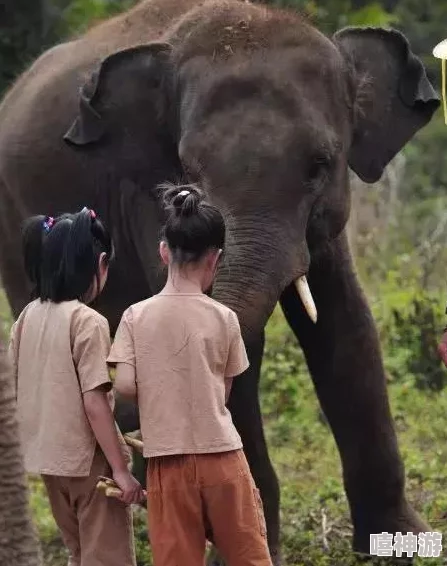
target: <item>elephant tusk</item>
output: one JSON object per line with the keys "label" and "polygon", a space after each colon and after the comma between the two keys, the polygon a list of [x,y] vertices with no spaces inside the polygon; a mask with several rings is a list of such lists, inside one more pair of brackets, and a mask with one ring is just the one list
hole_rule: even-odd
{"label": "elephant tusk", "polygon": [[311,320],[315,323],[317,322],[317,311],[309,286],[307,280],[305,276],[302,276],[294,282],[298,293],[303,303],[305,309]]}

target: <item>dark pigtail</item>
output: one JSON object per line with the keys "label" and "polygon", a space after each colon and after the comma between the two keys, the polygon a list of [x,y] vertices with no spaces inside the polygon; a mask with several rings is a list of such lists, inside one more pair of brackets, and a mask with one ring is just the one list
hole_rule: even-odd
{"label": "dark pigtail", "polygon": [[95,274],[99,289],[99,275],[97,271],[99,257],[101,253],[105,253],[107,262],[111,261],[113,257],[113,248],[111,238],[94,211],[84,208],[81,212],[75,215],[71,226],[69,238],[65,249],[64,266],[65,277],[73,289],[84,289],[87,282],[91,283],[92,274]]}
{"label": "dark pigtail", "polygon": [[26,220],[23,226],[22,235],[22,248],[25,272],[33,287],[32,292],[32,297],[35,298],[40,295],[41,264],[42,258],[42,249],[44,236],[46,232],[44,224],[50,225],[50,218],[43,215],[37,215]]}
{"label": "dark pigtail", "polygon": [[67,285],[73,289],[81,289],[85,288],[86,283],[90,284],[92,279],[92,274],[96,274],[97,268],[97,263],[99,254],[96,249],[97,247],[92,234],[92,225],[94,220],[88,210],[84,209],[74,217],[70,227],[70,232],[67,239],[63,261],[63,270]]}

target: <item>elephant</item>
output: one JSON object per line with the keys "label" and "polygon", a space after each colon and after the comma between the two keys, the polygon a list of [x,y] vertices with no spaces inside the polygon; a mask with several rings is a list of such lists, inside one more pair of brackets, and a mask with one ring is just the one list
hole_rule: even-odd
{"label": "elephant", "polygon": [[[297,13],[240,0],[144,0],[131,9],[44,53],[14,84],[0,107],[0,273],[15,316],[28,300],[29,289],[20,259],[20,225],[27,215],[41,213],[55,214],[88,206],[95,209],[110,228],[117,252],[106,289],[94,306],[108,318],[113,335],[125,307],[160,291],[167,276],[158,258],[158,241],[164,218],[158,187],[164,182],[197,184],[227,217],[228,243],[211,295],[237,312],[251,367],[235,383],[228,403],[264,505],[270,552],[275,565],[281,564],[278,480],[266,446],[259,400],[259,383],[266,323],[278,302],[304,353],[322,410],[334,436],[341,458],[344,484],[353,521],[353,550],[369,553],[370,533],[430,530],[405,499],[405,474],[389,405],[382,356],[375,324],[354,268],[345,230],[350,211],[349,168],[368,184],[379,180],[387,164],[421,128],[430,122],[441,101],[404,34],[394,29],[347,27],[328,38]],[[139,427],[136,407],[117,402],[117,421],[124,431]]]}
{"label": "elephant", "polygon": [[0,564],[19,566],[42,566],[41,555],[36,535],[29,512],[28,495],[19,435],[18,424],[16,419],[14,386],[11,368],[2,336],[0,335],[0,478],[0,521],[1,529]]}

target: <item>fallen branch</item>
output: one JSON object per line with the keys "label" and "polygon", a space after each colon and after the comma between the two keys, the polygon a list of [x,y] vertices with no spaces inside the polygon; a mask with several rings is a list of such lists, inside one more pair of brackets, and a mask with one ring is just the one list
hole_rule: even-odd
{"label": "fallen branch", "polygon": [[322,534],[322,538],[323,546],[326,552],[329,552],[329,545],[328,541],[327,536],[331,531],[332,527],[327,525],[327,517],[324,509],[325,508],[321,509],[321,518]]}

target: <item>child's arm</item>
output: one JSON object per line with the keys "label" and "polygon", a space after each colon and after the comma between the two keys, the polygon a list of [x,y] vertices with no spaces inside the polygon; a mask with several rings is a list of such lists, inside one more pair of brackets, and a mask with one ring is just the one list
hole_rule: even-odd
{"label": "child's arm", "polygon": [[225,403],[227,403],[230,395],[233,382],[234,379],[246,371],[249,366],[249,362],[242,337],[237,316],[233,311],[230,311],[229,330],[230,338],[229,349],[225,372],[224,378],[225,388]]}
{"label": "child's arm", "polygon": [[137,404],[137,389],[135,377],[135,367],[127,363],[117,363],[116,367],[115,386],[116,391],[121,395],[127,399]]}
{"label": "child's arm", "polygon": [[99,387],[83,393],[84,406],[87,417],[94,434],[104,454],[112,469],[113,478],[116,482],[123,493],[120,499],[127,504],[136,503],[140,502],[143,497],[143,492],[141,486],[128,470],[124,456],[122,447],[118,437],[112,412],[108,401],[106,392],[104,387]]}
{"label": "child's arm", "polygon": [[141,487],[127,468],[112,412],[107,395],[112,385],[108,371],[106,359],[110,349],[110,338],[108,322],[91,310],[81,309],[73,316],[72,327],[72,353],[83,398],[84,408],[94,435],[111,467],[114,479],[123,493],[121,500],[126,503],[138,502],[142,497]]}
{"label": "child's arm", "polygon": [[114,387],[118,394],[130,401],[137,403],[136,366],[136,359],[133,332],[133,319],[131,310],[129,308],[123,315],[117,330],[114,342],[111,349],[108,359],[108,363],[116,367]]}

